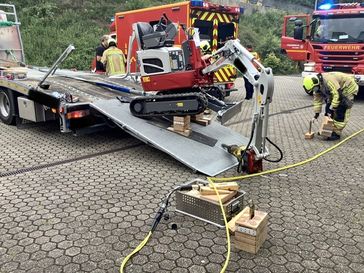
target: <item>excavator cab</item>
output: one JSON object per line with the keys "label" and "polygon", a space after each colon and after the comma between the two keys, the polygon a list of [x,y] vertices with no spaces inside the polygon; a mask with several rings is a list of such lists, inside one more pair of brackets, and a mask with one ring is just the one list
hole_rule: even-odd
{"label": "excavator cab", "polygon": [[165,14],[163,14],[158,23],[153,26],[148,23],[144,22],[140,22],[133,24],[133,30],[136,34],[136,38],[138,43],[138,48],[143,50],[149,49],[165,47],[170,47],[174,45],[174,39],[177,34],[177,26],[171,22]]}
{"label": "excavator cab", "polygon": [[175,37],[177,33],[177,26],[170,21],[169,21],[165,13],[154,27],[148,23],[144,22],[140,22],[133,24],[133,32],[138,45],[137,56],[139,61],[141,77],[163,74],[185,70],[185,63],[182,49],[173,46]]}

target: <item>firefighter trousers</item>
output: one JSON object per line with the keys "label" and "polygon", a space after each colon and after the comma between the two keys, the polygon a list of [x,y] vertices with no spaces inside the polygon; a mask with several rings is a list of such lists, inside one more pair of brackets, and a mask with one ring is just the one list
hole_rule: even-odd
{"label": "firefighter trousers", "polygon": [[348,95],[350,96],[343,97],[340,102],[340,103],[333,116],[334,128],[334,132],[340,135],[342,131],[345,127],[350,117],[352,105],[353,105],[354,95]]}

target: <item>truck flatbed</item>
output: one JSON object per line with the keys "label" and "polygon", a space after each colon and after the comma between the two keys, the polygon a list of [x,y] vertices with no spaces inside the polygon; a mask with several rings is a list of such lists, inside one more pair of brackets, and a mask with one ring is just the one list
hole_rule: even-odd
{"label": "truck flatbed", "polygon": [[[50,97],[55,97],[59,94],[69,93],[74,97],[78,98],[77,102],[71,103],[67,103],[68,107],[73,107],[73,105],[81,105],[107,118],[124,130],[140,140],[168,154],[185,165],[194,170],[210,176],[214,176],[223,172],[237,165],[237,159],[222,148],[221,144],[232,145],[230,144],[245,145],[248,143],[248,139],[226,127],[214,122],[207,126],[203,126],[198,124],[192,124],[192,132],[189,138],[166,129],[172,124],[167,118],[161,118],[143,119],[135,117],[129,112],[129,104],[120,102],[116,97],[121,96],[125,96],[125,94],[117,91],[95,85],[85,81],[107,83],[130,88],[141,89],[137,83],[117,78],[109,78],[103,75],[84,72],[77,72],[65,70],[59,70],[56,74],[48,78],[46,81],[50,85],[48,89],[37,88],[39,92]],[[28,78],[23,80],[12,80],[0,79],[0,87],[6,87],[23,95],[28,96],[46,72],[40,69],[31,69],[28,73]]]}

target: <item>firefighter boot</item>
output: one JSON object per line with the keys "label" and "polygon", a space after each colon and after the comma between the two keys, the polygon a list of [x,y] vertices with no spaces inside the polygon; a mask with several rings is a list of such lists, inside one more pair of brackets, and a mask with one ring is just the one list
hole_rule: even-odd
{"label": "firefighter boot", "polygon": [[341,136],[335,132],[332,132],[332,135],[325,140],[332,141],[339,140]]}

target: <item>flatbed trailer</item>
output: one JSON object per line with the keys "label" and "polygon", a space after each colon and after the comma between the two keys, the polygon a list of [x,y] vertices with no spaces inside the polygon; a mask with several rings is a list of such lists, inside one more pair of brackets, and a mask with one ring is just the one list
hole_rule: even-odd
{"label": "flatbed trailer", "polygon": [[115,125],[142,141],[168,154],[193,170],[210,176],[214,176],[239,164],[235,157],[222,148],[222,144],[248,145],[248,139],[226,127],[214,121],[207,126],[192,123],[192,134],[188,137],[184,136],[166,129],[171,125],[171,121],[166,118],[155,118],[143,119],[135,117],[129,112],[129,104],[121,102],[117,97],[126,95],[117,91],[91,84],[95,82],[123,86],[136,89],[140,88],[138,84],[130,81],[84,72],[78,72],[59,70],[53,75],[46,79],[48,89],[37,87],[38,82],[44,77],[46,71],[41,69],[29,69],[27,79],[14,79],[0,78],[0,98],[0,110],[3,114],[6,112],[13,117],[11,121],[4,123],[13,124],[25,120],[35,122],[44,122],[54,120],[59,120],[61,133],[72,133],[77,134],[86,132],[90,133],[108,126],[115,127]]}
{"label": "flatbed trailer", "polygon": [[[214,176],[239,164],[236,158],[225,149],[222,145],[237,145],[242,148],[250,145],[251,141],[230,129],[215,122],[207,126],[192,123],[191,134],[187,137],[168,130],[172,122],[168,117],[157,117],[146,119],[139,118],[132,115],[129,109],[130,94],[126,94],[125,90],[129,91],[134,89],[133,94],[144,94],[140,85],[133,81],[121,78],[110,78],[104,75],[66,70],[57,70],[62,61],[74,50],[72,44],[66,49],[50,69],[44,69],[25,66],[25,62],[18,20],[14,5],[0,4],[0,10],[4,16],[1,17],[0,48],[0,120],[4,123],[10,125],[18,124],[24,120],[36,123],[52,121],[59,121],[61,132],[78,134],[91,133],[105,128],[117,126],[142,141],[168,154],[192,169],[210,176]],[[256,99],[255,112],[252,120],[258,125],[254,138],[253,145],[257,150],[255,154],[267,155],[265,141],[261,136],[266,130],[270,100],[263,99],[263,106],[258,104]],[[266,94],[272,95],[273,90],[267,90]]]}

